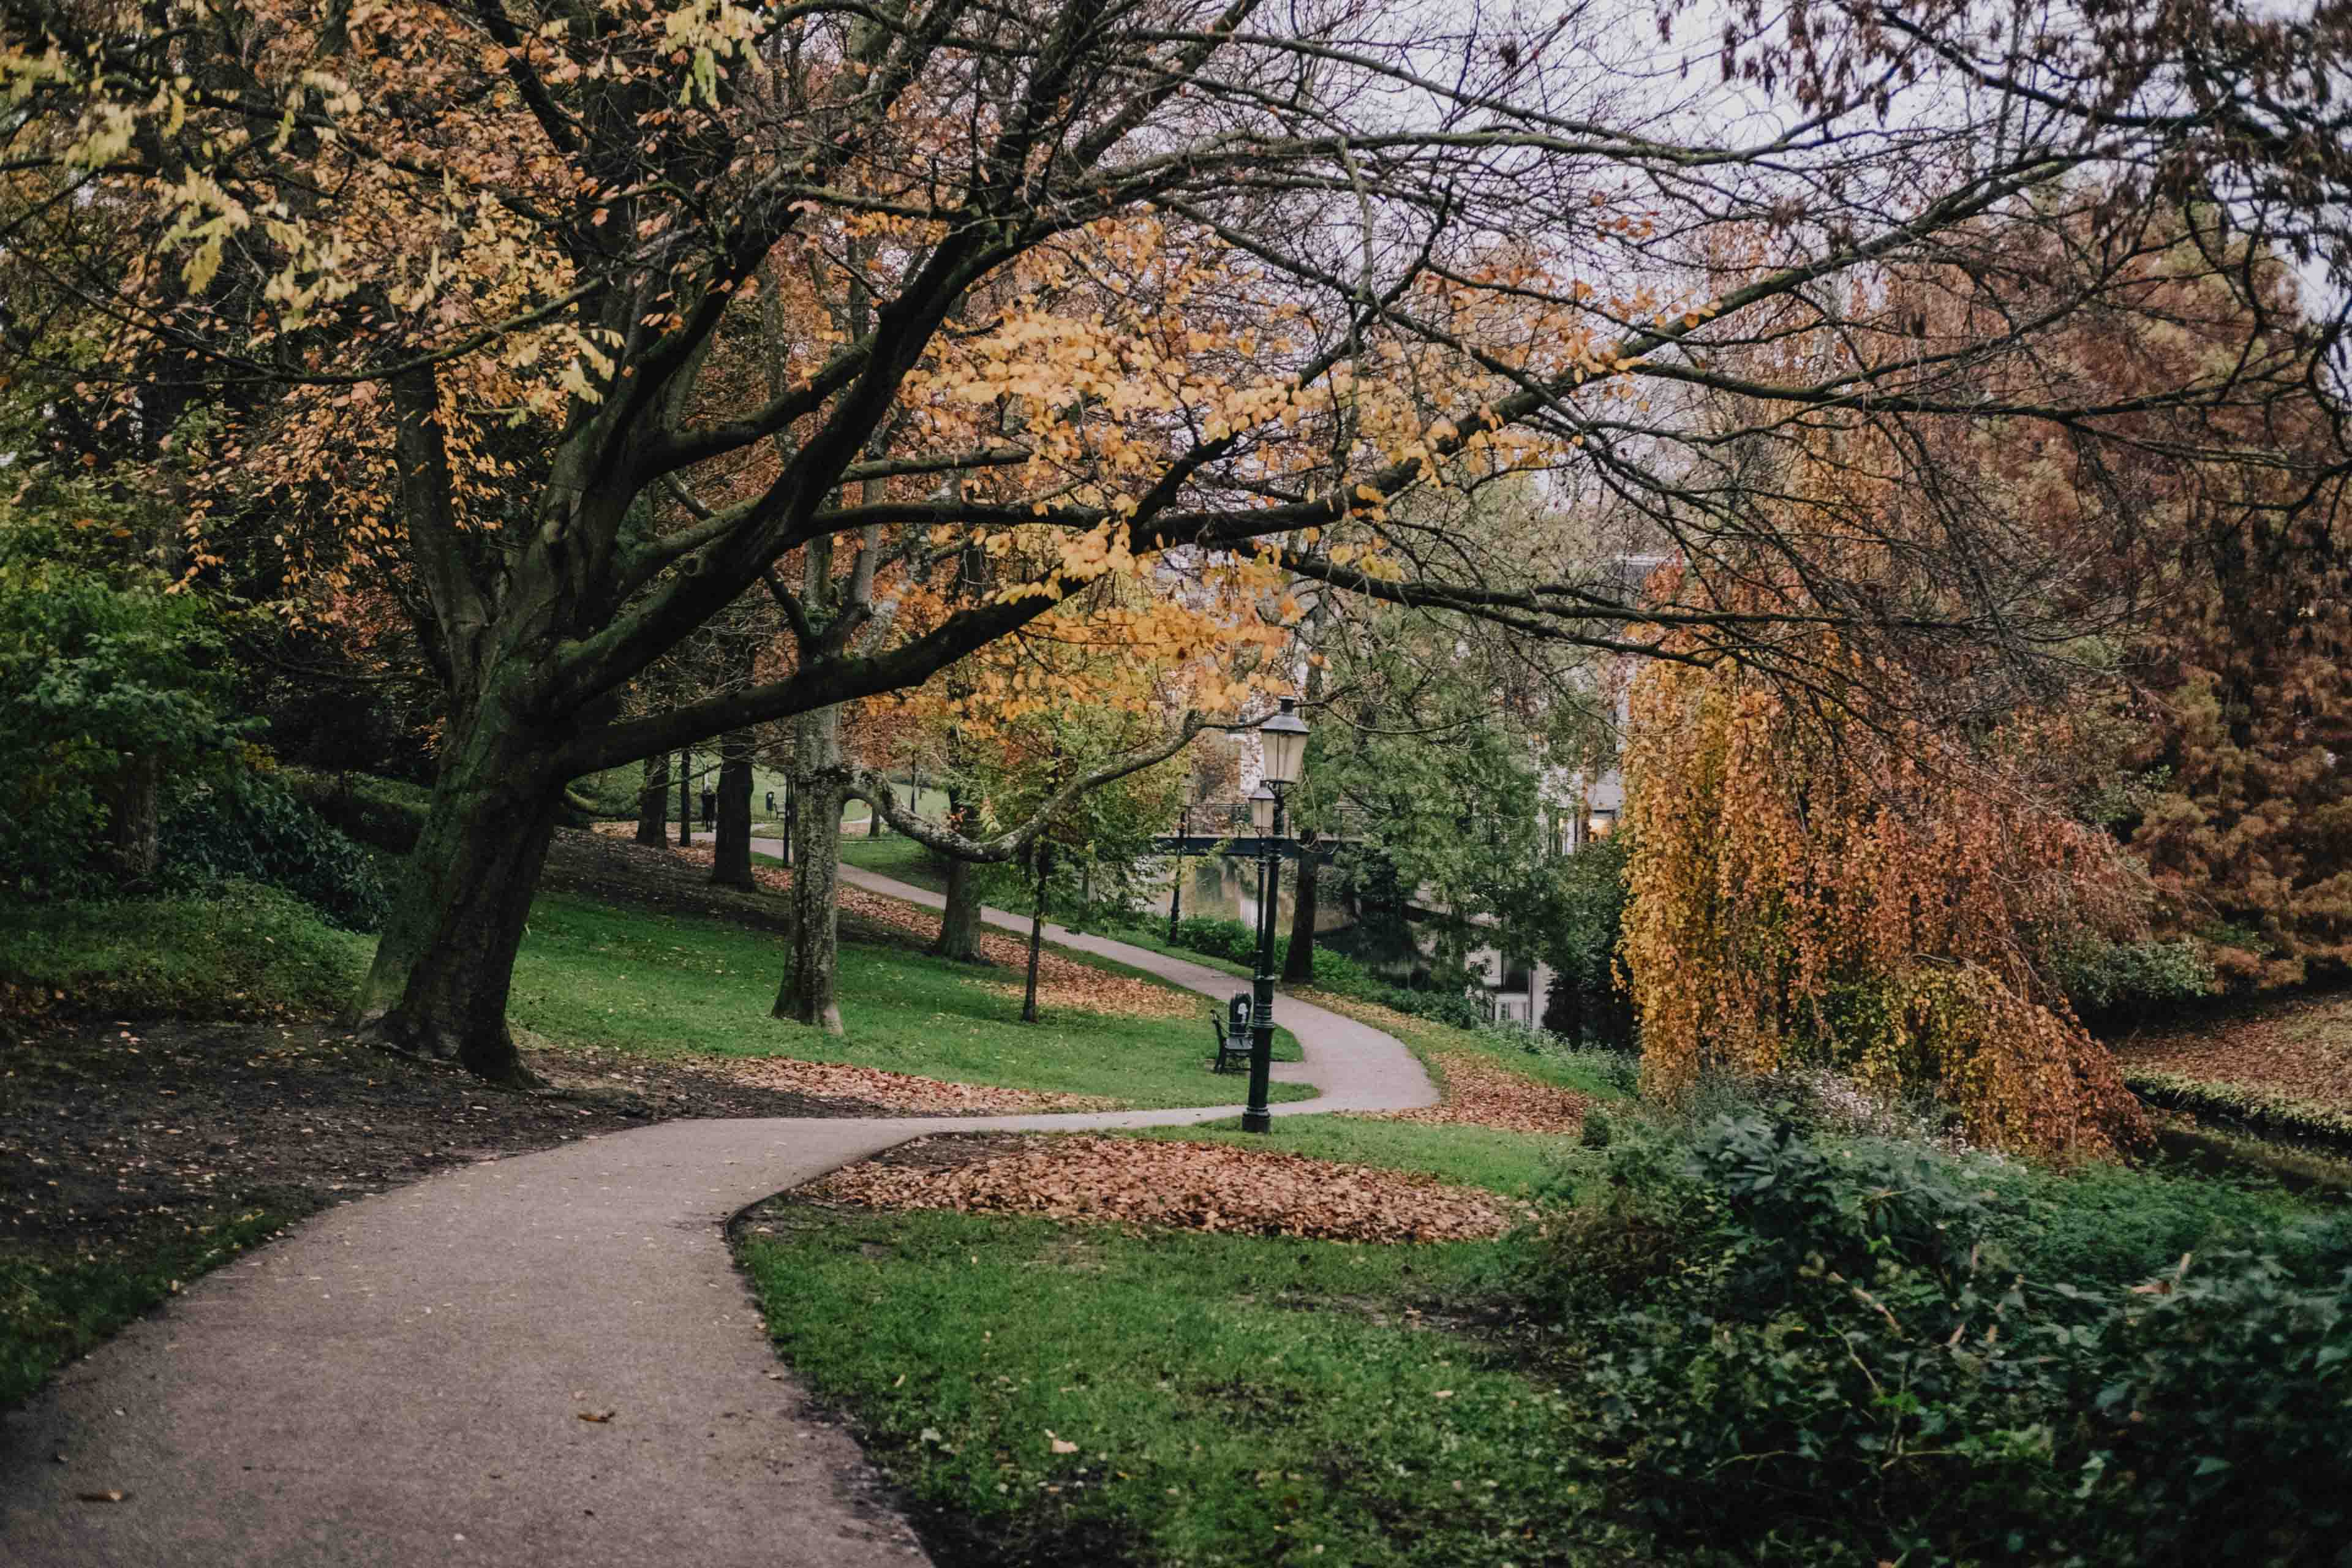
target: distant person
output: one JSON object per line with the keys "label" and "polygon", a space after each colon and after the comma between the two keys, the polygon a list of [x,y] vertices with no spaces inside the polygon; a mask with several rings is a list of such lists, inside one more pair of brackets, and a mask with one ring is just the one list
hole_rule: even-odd
{"label": "distant person", "polygon": [[709,827],[714,826],[716,796],[712,789],[706,787],[701,791],[701,822],[704,826]]}

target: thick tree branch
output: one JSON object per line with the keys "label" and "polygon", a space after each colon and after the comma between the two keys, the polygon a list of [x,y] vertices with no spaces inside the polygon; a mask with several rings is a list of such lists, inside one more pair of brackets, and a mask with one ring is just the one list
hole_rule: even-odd
{"label": "thick tree branch", "polygon": [[1000,863],[1015,858],[1077,798],[1093,790],[1171,759],[1183,750],[1203,729],[1213,727],[1197,712],[1187,712],[1176,732],[1162,742],[1110,760],[1067,781],[1024,822],[987,838],[972,838],[898,805],[886,777],[871,768],[855,767],[850,771],[847,794],[868,802],[891,826],[930,848],[972,863]]}

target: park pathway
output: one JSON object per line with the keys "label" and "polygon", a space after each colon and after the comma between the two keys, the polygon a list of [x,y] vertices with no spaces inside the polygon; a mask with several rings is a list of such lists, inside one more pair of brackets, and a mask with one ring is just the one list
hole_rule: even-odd
{"label": "park pathway", "polygon": [[[724,1223],[743,1206],[914,1136],[942,1131],[1067,1130],[1181,1123],[1234,1113],[1229,1106],[1146,1112],[942,1119],[679,1121],[464,1167],[316,1215],[283,1240],[210,1275],[60,1375],[46,1394],[0,1420],[0,1563],[11,1568],[309,1568],[480,1564],[506,1568],[859,1568],[924,1563],[924,1553],[850,1436],[822,1415],[772,1355],[726,1243]],[[1435,1100],[1432,1083],[1400,1042],[1354,1020],[1284,997],[1276,1016],[1299,1038],[1306,1060],[1276,1069],[1323,1092],[1275,1111],[1402,1109]],[[1218,996],[1235,988],[1229,973],[1051,927],[1052,938]],[[937,895],[845,867],[853,884],[938,907]],[[991,921],[1025,930],[1024,921],[990,910]]]}

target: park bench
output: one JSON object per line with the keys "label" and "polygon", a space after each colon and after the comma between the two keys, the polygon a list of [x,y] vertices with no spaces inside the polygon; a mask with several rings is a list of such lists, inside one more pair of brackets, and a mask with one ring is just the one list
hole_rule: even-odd
{"label": "park bench", "polygon": [[1251,1048],[1251,1000],[1247,994],[1238,994],[1231,997],[1226,1013],[1213,1014],[1212,1021],[1217,1045],[1212,1070],[1222,1073],[1228,1070],[1229,1065],[1246,1067]]}

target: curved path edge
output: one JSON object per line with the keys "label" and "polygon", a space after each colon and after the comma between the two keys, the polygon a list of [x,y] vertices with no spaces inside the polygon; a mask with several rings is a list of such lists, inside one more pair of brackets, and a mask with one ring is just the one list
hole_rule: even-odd
{"label": "curved path edge", "polygon": [[[744,1206],[910,1138],[941,1131],[1068,1130],[1182,1124],[1236,1113],[1227,1105],[1168,1110],[982,1118],[677,1121],[465,1167],[314,1215],[284,1239],[213,1273],[60,1375],[42,1396],[0,1418],[0,1564],[44,1568],[463,1564],[854,1568],[928,1561],[856,1445],[778,1364],[726,1243],[725,1223]],[[1276,1067],[1282,1078],[1316,1084],[1321,1098],[1276,1106],[1276,1114],[1413,1108],[1437,1097],[1416,1058],[1390,1035],[1285,996],[1276,1016],[1298,1037],[1306,1060]],[[1048,926],[1049,938],[1215,995],[1235,984],[1224,972]],[[850,883],[936,909],[938,895],[846,867]],[[1026,931],[1025,920],[990,910],[990,922]]]}

